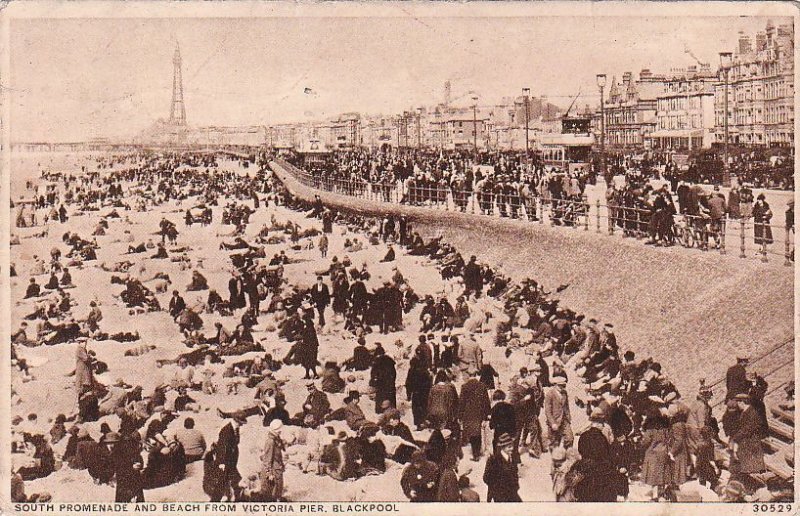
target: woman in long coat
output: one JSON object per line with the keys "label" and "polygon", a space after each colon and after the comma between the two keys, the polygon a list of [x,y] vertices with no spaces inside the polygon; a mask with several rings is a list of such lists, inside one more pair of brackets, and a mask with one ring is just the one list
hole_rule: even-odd
{"label": "woman in long coat", "polygon": [[305,318],[303,323],[302,336],[302,343],[299,347],[297,355],[297,362],[306,369],[304,378],[308,379],[312,372],[315,379],[319,376],[316,371],[319,342],[313,322],[313,318]]}
{"label": "woman in long coat", "polygon": [[653,488],[653,498],[657,499],[663,492],[665,487],[671,483],[671,468],[669,462],[669,437],[670,433],[669,426],[669,420],[661,414],[652,414],[645,422],[643,426],[644,431],[641,443],[642,447],[645,451],[642,465],[641,480]]}
{"label": "woman in long coat", "polygon": [[91,358],[86,348],[87,340],[83,340],[78,343],[76,354],[75,377],[75,384],[78,395],[79,396],[86,390],[93,388],[94,384],[94,380],[91,362]]}
{"label": "woman in long coat", "polygon": [[333,302],[332,307],[335,314],[344,314],[348,307],[348,303],[350,295],[348,282],[345,275],[342,273],[334,280],[333,287]]}
{"label": "woman in long coat", "polygon": [[574,492],[575,500],[581,502],[613,502],[617,500],[617,496],[625,496],[623,485],[619,480],[620,474],[614,465],[608,440],[600,429],[591,426],[587,431],[583,432],[578,440],[577,450],[581,458],[573,465],[578,477],[574,486]]}
{"label": "woman in long coat", "polygon": [[486,386],[473,375],[462,385],[459,403],[460,407],[459,409],[460,419],[462,423],[462,443],[471,443],[474,439],[477,446],[473,446],[473,458],[477,458],[480,454],[480,440],[482,433],[482,423],[486,421],[491,410],[491,404]]}
{"label": "woman in long coat", "polygon": [[405,384],[407,399],[411,401],[414,424],[418,430],[427,418],[428,403],[430,391],[432,387],[432,379],[425,361],[423,357],[422,348],[418,348],[415,356],[411,359]]}
{"label": "woman in long coat", "polygon": [[440,428],[457,416],[458,406],[458,394],[455,387],[450,381],[445,371],[441,370],[436,374],[435,383],[431,389],[429,394],[427,416],[432,426]]}
{"label": "woman in long coat", "polygon": [[394,360],[386,354],[382,347],[375,349],[375,358],[372,366],[370,380],[370,386],[375,388],[375,407],[376,413],[380,414],[383,401],[389,401],[392,407],[396,407],[396,372]]}
{"label": "woman in long coat", "polygon": [[742,411],[738,421],[737,428],[730,439],[733,450],[730,472],[733,479],[737,479],[741,476],[764,471],[765,466],[761,441],[763,434],[760,417],[757,411],[751,404],[748,395],[740,394],[734,398]]}
{"label": "woman in long coat", "polygon": [[671,458],[671,483],[675,486],[679,486],[688,481],[688,469],[690,461],[689,452],[687,420],[688,418],[688,407],[680,403],[671,405],[668,412],[671,422],[669,440],[669,451]]}
{"label": "woman in long coat", "polygon": [[773,215],[769,205],[765,200],[764,194],[759,194],[757,201],[753,207],[752,213],[754,224],[754,241],[756,245],[769,244],[773,243],[773,237],[770,222]]}
{"label": "woman in long coat", "polygon": [[734,186],[730,189],[728,200],[729,218],[733,219],[737,219],[741,218],[740,202],[741,200],[740,194],[738,186]]}

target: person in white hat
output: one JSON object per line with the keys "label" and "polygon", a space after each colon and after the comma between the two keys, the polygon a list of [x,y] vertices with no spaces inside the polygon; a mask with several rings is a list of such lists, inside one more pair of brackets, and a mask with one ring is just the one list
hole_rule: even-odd
{"label": "person in white hat", "polygon": [[566,379],[560,376],[554,376],[551,381],[553,386],[545,390],[544,403],[544,409],[550,437],[550,449],[554,448],[562,443],[565,448],[569,448],[573,444],[574,437],[571,425],[571,420],[569,399],[566,390]]}
{"label": "person in white hat", "polygon": [[283,424],[281,420],[275,419],[269,425],[262,455],[261,454],[262,465],[260,474],[261,484],[261,494],[266,501],[278,501],[282,498],[284,486],[283,483],[284,466],[283,453],[285,446],[281,436]]}

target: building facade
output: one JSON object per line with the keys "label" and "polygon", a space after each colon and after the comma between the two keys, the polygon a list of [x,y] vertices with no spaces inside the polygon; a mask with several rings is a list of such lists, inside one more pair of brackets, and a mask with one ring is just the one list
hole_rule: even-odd
{"label": "building facade", "polygon": [[607,98],[604,103],[605,123],[605,146],[607,150],[636,151],[644,149],[649,143],[649,136],[656,128],[656,110],[657,96],[664,92],[666,79],[663,75],[655,75],[647,69],[642,69],[638,80],[634,80],[631,72],[625,72],[621,83],[617,83],[616,78],[612,79]]}
{"label": "building facade", "polygon": [[[785,24],[777,27],[769,21],[764,31],[757,33],[753,42],[749,35],[740,33],[739,40],[727,77],[729,143],[750,146],[791,146],[794,140],[794,33],[792,24]],[[725,74],[721,71],[719,83],[715,89],[715,141],[724,143],[725,103]]]}
{"label": "building facade", "polygon": [[332,142],[331,146],[336,149],[354,149],[362,146],[361,117],[359,113],[345,113],[330,122]]}
{"label": "building facade", "polygon": [[718,81],[717,74],[711,71],[708,65],[703,65],[699,70],[693,66],[684,71],[680,70],[674,71],[665,83],[665,91],[657,97],[656,110],[656,130],[650,135],[651,147],[655,149],[677,151],[689,151],[704,148],[710,148],[715,139],[715,92]]}

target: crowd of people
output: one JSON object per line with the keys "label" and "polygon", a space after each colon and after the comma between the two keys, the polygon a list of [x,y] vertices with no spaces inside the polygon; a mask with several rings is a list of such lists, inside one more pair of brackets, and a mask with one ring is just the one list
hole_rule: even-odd
{"label": "crowd of people", "polygon": [[[202,488],[211,501],[284,501],[290,488],[284,481],[290,460],[305,475],[320,475],[338,482],[380,475],[400,468],[399,487],[410,501],[521,501],[527,480],[520,465],[548,471],[552,498],[559,501],[617,501],[631,498],[633,485],[646,486],[651,500],[719,499],[738,502],[757,491],[764,465],[759,443],[763,430],[765,380],[738,372],[729,374],[727,399],[733,400],[722,421],[723,438],[708,403],[713,391],[702,382],[696,392],[681,395],[653,358],[640,359],[617,343],[612,322],[602,322],[564,307],[534,279],[517,282],[439,239],[424,239],[407,219],[338,211],[295,196],[264,166],[254,176],[221,171],[213,155],[183,153],[118,157],[116,166],[97,174],[63,177],[53,202],[70,207],[70,217],[110,210],[103,220],[128,223],[128,211],[163,211],[179,204],[187,230],[196,220],[190,212],[223,211],[221,224],[235,228],[219,246],[227,255],[227,297],[212,288],[196,251],[203,243],[183,239],[184,229],[167,214],[151,230],[162,242],[140,244],[157,252],[146,259],[97,264],[97,252],[110,243],[99,234],[89,240],[69,232],[47,262],[40,260],[25,268],[31,284],[18,297],[32,310],[12,336],[12,355],[21,382],[37,380],[24,355],[28,346],[76,344],[73,410],[55,415],[49,431],[34,412],[14,423],[14,501],[42,498],[43,494],[25,495],[25,482],[54,474],[60,468],[85,469],[96,484],[114,484],[116,502],[144,501],[146,491],[183,481],[192,462],[203,461]],[[165,312],[183,339],[185,351],[158,362],[168,373],[149,393],[134,378],[99,381],[110,368],[95,352],[111,340],[136,343],[124,355],[143,357],[160,344],[142,343],[135,320],[154,312]],[[107,334],[100,303],[93,303],[86,317],[78,317],[66,289],[93,289],[69,277],[69,269],[95,266],[112,274],[107,288],[124,288],[116,297],[131,317],[131,332]],[[428,177],[449,182],[472,169],[457,160],[430,159],[423,173],[402,160],[378,164],[356,154],[339,163],[339,173],[372,180],[382,167],[401,178]],[[436,294],[418,294],[399,263],[404,254],[427,260],[439,270]],[[194,424],[209,401],[222,394],[252,400],[242,408],[215,407],[222,426],[216,434],[205,433]],[[286,272],[309,249],[320,253],[313,286],[289,279]],[[249,439],[259,440],[259,473],[242,477],[240,460]],[[174,285],[159,263],[162,259],[192,274],[188,286]],[[496,164],[511,183],[523,175],[521,162],[499,160]],[[333,339],[352,350],[345,359],[334,359],[327,336],[334,328]],[[381,250],[382,259],[357,265],[350,257],[369,249]],[[558,181],[560,192],[583,191],[582,177]],[[272,223],[250,232],[251,214],[270,213]],[[41,275],[54,275],[52,293],[43,292],[35,279]],[[278,213],[300,212],[299,222],[279,221]],[[121,232],[119,240],[139,253],[130,233]],[[286,343],[284,356],[275,355],[268,342]],[[183,297],[201,292],[207,301],[193,305]],[[300,385],[308,392],[302,403],[291,404]],[[348,239],[341,247],[332,243],[340,229]],[[93,423],[101,423],[99,438],[91,435]],[[489,205],[499,210],[496,191]],[[281,248],[270,258],[267,245]],[[391,267],[389,274],[375,272],[378,267]],[[168,304],[158,300],[172,290]],[[479,493],[478,475],[487,490]],[[487,181],[476,174],[469,181]]]}
{"label": "crowd of people", "polygon": [[[485,153],[474,156],[460,152],[452,154],[418,152],[409,154],[360,150],[335,152],[307,164],[303,155],[288,156],[289,162],[302,168],[308,175],[301,178],[310,186],[348,195],[417,206],[426,206],[533,221],[542,221],[547,217],[553,225],[576,226],[590,224],[590,211],[598,209],[587,201],[586,186],[595,182],[595,176],[589,172],[569,171],[546,165],[535,157],[527,161],[518,154]],[[763,193],[753,194],[753,188],[764,186],[753,182],[744,173],[725,196],[718,185],[702,187],[693,167],[683,173],[665,154],[652,154],[639,159],[624,156],[612,157],[608,166],[604,201],[608,232],[648,239],[648,243],[663,246],[681,245],[706,249],[725,247],[725,233],[730,227],[738,231],[740,221],[744,221],[757,256],[763,256],[775,240],[773,230],[780,233],[793,231],[793,202],[789,203],[784,217],[773,220],[774,215]],[[788,233],[777,238],[791,239]]]}

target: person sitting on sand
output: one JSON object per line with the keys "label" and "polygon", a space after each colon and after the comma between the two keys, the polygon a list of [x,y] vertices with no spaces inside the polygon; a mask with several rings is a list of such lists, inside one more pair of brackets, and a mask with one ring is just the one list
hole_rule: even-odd
{"label": "person sitting on sand", "polygon": [[166,249],[164,244],[162,243],[158,243],[157,246],[157,251],[155,255],[151,256],[152,259],[164,259],[168,258],[167,250]]}
{"label": "person sitting on sand", "polygon": [[208,284],[206,278],[198,271],[196,270],[192,272],[192,278],[191,282],[187,287],[187,291],[199,291],[208,289]]}
{"label": "person sitting on sand", "polygon": [[40,286],[36,282],[35,278],[30,278],[29,284],[26,290],[26,293],[24,297],[26,299],[40,296],[41,290]]}
{"label": "person sitting on sand", "polygon": [[48,281],[45,285],[44,288],[50,290],[54,290],[59,288],[59,284],[58,279],[54,271],[53,274],[52,272]]}
{"label": "person sitting on sand", "polygon": [[68,268],[64,267],[62,271],[62,276],[60,280],[60,284],[62,288],[75,288],[72,282],[72,278]]}

